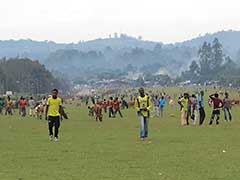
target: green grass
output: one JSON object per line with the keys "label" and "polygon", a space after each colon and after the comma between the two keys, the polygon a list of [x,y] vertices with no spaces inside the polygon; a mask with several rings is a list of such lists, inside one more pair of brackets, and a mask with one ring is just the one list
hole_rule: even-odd
{"label": "green grass", "polygon": [[165,110],[165,116],[163,119],[151,118],[149,130],[151,135],[147,141],[142,142],[138,140],[139,130],[138,120],[136,113],[133,109],[123,111],[124,118],[109,119],[105,114],[103,123],[96,123],[92,118],[88,117],[86,107],[77,107],[73,105],[68,105],[67,108],[71,118],[62,122],[60,132],[60,141],[56,143],[48,140],[47,122],[44,120],[38,120],[28,117],[23,119],[17,115],[11,116],[0,116],[0,180],[100,180],[104,179],[119,180],[206,180],[236,180],[240,178],[240,163],[239,159],[240,155],[240,125],[238,117],[239,108],[234,106],[233,113],[234,119],[232,123],[223,122],[222,113],[219,127],[215,125],[208,127],[210,112],[210,108],[207,108],[207,116],[203,127],[196,126],[184,127],[180,127],[180,114],[178,105],[174,108],[167,107]]}

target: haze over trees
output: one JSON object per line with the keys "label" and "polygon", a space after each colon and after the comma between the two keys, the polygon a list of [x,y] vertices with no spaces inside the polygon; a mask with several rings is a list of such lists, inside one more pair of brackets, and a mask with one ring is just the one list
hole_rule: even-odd
{"label": "haze over trees", "polygon": [[[83,84],[95,81],[102,81],[114,79],[117,80],[134,80],[136,84],[141,84],[142,80],[155,82],[160,85],[172,78],[179,76],[178,81],[190,80],[195,83],[203,83],[209,81],[220,81],[226,84],[232,83],[238,85],[240,77],[238,66],[240,62],[240,31],[223,31],[212,34],[207,34],[185,42],[172,44],[164,44],[160,42],[144,41],[141,36],[136,38],[123,34],[111,36],[104,39],[98,39],[90,41],[78,41],[80,43],[60,44],[50,41],[45,41],[41,42],[30,40],[22,40],[16,41],[12,40],[6,41],[0,41],[0,56],[2,59],[0,73],[0,80],[5,83],[0,85],[1,90],[7,90],[8,86],[17,91],[43,92],[43,90],[36,87],[40,85],[29,86],[26,83],[22,88],[18,83],[15,86],[8,82],[5,70],[9,68],[5,64],[14,62],[15,66],[20,66],[26,62],[20,60],[27,59],[37,60],[39,67],[43,64],[42,68],[48,69],[48,73],[53,72],[48,76],[51,82],[45,81],[51,84],[52,80],[55,78],[61,79],[60,84],[64,87],[68,87],[67,82],[73,82],[76,84]],[[35,84],[41,84],[42,80],[31,79],[27,76],[23,76],[30,81],[35,81]],[[18,80],[18,76],[14,75],[15,69],[10,72],[17,78],[12,82],[23,82]],[[6,62],[10,58],[16,61]],[[36,77],[35,73],[28,75]],[[25,70],[20,68],[19,72]],[[53,79],[49,77],[54,75]],[[13,79],[15,77],[8,77]]]}
{"label": "haze over trees", "polygon": [[29,59],[18,59],[14,58],[16,59],[1,59],[0,62],[0,92],[3,93],[9,90],[11,91],[25,93],[39,94],[42,93],[50,92],[53,87],[57,87],[61,89],[62,90],[68,90],[68,87],[63,80],[58,79],[53,76],[51,72],[50,72],[42,65],[37,61],[32,61]]}
{"label": "haze over trees", "polygon": [[189,66],[189,70],[186,71],[182,73],[181,80],[189,80],[194,83],[217,82],[218,82],[223,85],[228,85],[230,84],[236,86],[240,85],[240,79],[239,81],[240,73],[240,68],[237,64],[237,63],[232,60],[228,55],[224,54],[223,50],[223,46],[216,37],[212,43],[206,42],[203,43],[198,52],[198,61],[192,61],[191,65]]}

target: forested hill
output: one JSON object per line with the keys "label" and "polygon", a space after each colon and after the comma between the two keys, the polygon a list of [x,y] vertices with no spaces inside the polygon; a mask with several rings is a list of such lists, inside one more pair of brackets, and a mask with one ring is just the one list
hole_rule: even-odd
{"label": "forested hill", "polygon": [[73,49],[85,52],[92,51],[104,51],[108,47],[116,50],[120,50],[127,51],[130,49],[137,47],[145,49],[153,49],[157,42],[145,41],[141,40],[141,38],[136,38],[121,34],[117,37],[110,38],[101,38],[94,40],[83,42],[85,41],[79,41],[79,43],[71,43],[67,44],[61,43],[61,44],[50,41],[34,41],[30,39],[0,41],[0,57],[5,57],[9,58],[16,57],[25,57],[40,60],[38,61],[43,62],[46,60],[50,53],[54,52],[61,49]]}
{"label": "forested hill", "polygon": [[140,37],[136,38],[128,36],[123,34],[106,38],[101,38],[94,40],[84,42],[84,41],[79,40],[79,43],[71,43],[67,44],[61,43],[56,43],[52,41],[34,41],[29,39],[23,40],[8,40],[0,41],[0,57],[11,57],[9,58],[18,57],[27,57],[32,59],[36,59],[42,62],[47,59],[50,53],[54,52],[60,49],[74,49],[85,52],[90,51],[103,51],[107,46],[115,50],[121,50],[128,51],[128,50],[136,47],[151,50],[155,47],[156,44],[160,44],[164,46],[171,47],[179,47],[184,46],[196,48],[198,49],[203,43],[204,41],[211,42],[214,38],[218,38],[222,43],[224,45],[224,49],[230,52],[235,53],[240,49],[240,31],[231,31],[222,31],[212,34],[206,34],[187,41],[169,45],[170,44],[163,44],[160,42],[145,41]]}
{"label": "forested hill", "polygon": [[212,34],[207,34],[188,41],[172,44],[165,44],[158,42],[145,41],[140,37],[131,37],[123,34],[117,35],[102,39],[98,39],[90,41],[78,41],[80,43],[60,44],[50,41],[45,41],[41,42],[30,40],[23,40],[15,41],[11,40],[7,41],[0,41],[0,57],[8,57],[29,58],[35,60],[37,60],[51,70],[56,70],[74,77],[81,75],[86,75],[86,72],[106,72],[119,70],[122,71],[131,65],[133,69],[155,73],[164,72],[174,76],[185,70],[193,60],[197,60],[197,56],[198,50],[205,41],[212,42],[214,38],[218,38],[222,45],[224,53],[231,57],[232,60],[236,62],[240,62],[240,31],[223,31]]}
{"label": "forested hill", "polygon": [[67,91],[68,87],[63,80],[57,79],[42,65],[37,61],[32,61],[29,59],[10,59],[6,60],[4,59],[0,59],[0,94],[5,92],[9,90],[16,92],[24,92],[36,94],[41,93],[48,93],[50,92],[52,88],[58,88],[62,90],[63,91]]}
{"label": "forested hill", "polygon": [[217,38],[220,40],[223,45],[224,49],[225,52],[230,55],[233,59],[237,59],[240,60],[240,38],[240,31],[235,31],[229,30],[231,31],[222,31],[212,34],[206,34],[190,40],[179,43],[176,43],[175,45],[180,47],[182,46],[193,47],[197,48],[201,47],[204,42],[213,42],[214,39]]}

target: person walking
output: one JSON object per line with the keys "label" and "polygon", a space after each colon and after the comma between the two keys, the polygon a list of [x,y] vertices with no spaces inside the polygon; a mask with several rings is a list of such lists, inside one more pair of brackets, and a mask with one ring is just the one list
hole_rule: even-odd
{"label": "person walking", "polygon": [[8,96],[6,101],[5,104],[5,115],[13,115],[12,111],[13,107],[13,101],[12,101],[10,96]]}
{"label": "person walking", "polygon": [[198,95],[198,103],[199,117],[199,125],[202,125],[205,119],[206,114],[205,116],[204,103],[204,91],[201,91]]}
{"label": "person walking", "polygon": [[192,111],[191,118],[193,122],[193,125],[196,125],[197,121],[197,99],[195,94],[192,94],[191,100],[192,104]]}
{"label": "person walking", "polygon": [[181,111],[181,125],[184,126],[188,125],[187,122],[187,117],[188,105],[188,101],[189,97],[188,93],[184,93],[183,97],[179,99],[178,103],[179,103]]}
{"label": "person walking", "polygon": [[212,124],[216,115],[217,119],[216,117],[216,122],[217,126],[219,124],[220,116],[220,110],[223,106],[223,102],[220,98],[219,100],[219,96],[218,93],[214,93],[216,94],[213,94],[209,96],[213,103],[213,108],[211,118],[209,124],[209,125],[213,125]]}
{"label": "person walking", "polygon": [[140,94],[135,101],[135,109],[137,110],[138,118],[139,116],[140,128],[140,138],[141,140],[145,140],[148,136],[148,126],[150,114],[150,110],[152,106],[150,99],[148,95],[145,95],[144,89],[142,88],[139,89],[139,94]]}
{"label": "person walking", "polygon": [[120,109],[120,100],[119,102],[118,97],[116,97],[114,101],[114,117],[116,117],[116,114],[119,113],[120,117],[123,118],[123,116]]}
{"label": "person walking", "polygon": [[30,97],[29,102],[28,100],[29,107],[30,105],[29,112],[30,117],[34,116],[32,117],[34,117],[35,115],[35,111],[36,103],[34,99],[32,98],[34,97]]}
{"label": "person walking", "polygon": [[57,141],[58,141],[58,137],[60,124],[60,108],[62,108],[61,102],[62,102],[60,98],[58,96],[58,91],[57,89],[53,89],[52,92],[52,96],[48,98],[47,103],[45,115],[45,119],[48,120],[49,136],[49,137],[52,142],[53,138],[53,127],[55,127],[54,136],[54,140]]}
{"label": "person walking", "polygon": [[159,101],[159,111],[160,115],[159,116],[163,117],[163,110],[166,104],[166,100],[165,100],[164,96],[162,96]]}
{"label": "person walking", "polygon": [[109,113],[109,118],[114,117],[113,105],[114,107],[113,97],[110,97],[109,100],[108,107],[109,105],[108,109]]}
{"label": "person walking", "polygon": [[228,121],[228,117],[230,122],[232,119],[231,106],[232,108],[232,102],[229,98],[229,95],[226,91],[225,96],[223,100],[223,108],[225,121]]}

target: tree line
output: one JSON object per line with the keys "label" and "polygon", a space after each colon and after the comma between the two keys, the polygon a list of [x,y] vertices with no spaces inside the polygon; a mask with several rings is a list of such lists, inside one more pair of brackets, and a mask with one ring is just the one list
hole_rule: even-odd
{"label": "tree line", "polygon": [[232,58],[224,53],[223,52],[223,47],[222,45],[217,38],[215,38],[212,43],[206,42],[204,42],[202,46],[199,48],[198,53],[198,59],[192,61],[187,71],[182,72],[181,76],[178,79],[178,81],[190,80],[193,83],[202,83],[200,84],[214,82],[219,84],[222,85],[229,86],[227,85],[239,86],[240,84],[240,67],[231,59]]}
{"label": "tree line", "polygon": [[0,93],[2,94],[8,91],[18,92],[25,93],[40,94],[49,92],[53,88],[58,88],[64,90],[62,91],[67,91],[68,87],[63,79],[59,79],[53,76],[53,74],[37,61],[33,61],[29,59],[25,58],[19,59],[17,58],[7,59],[3,58],[5,59],[0,59]]}

